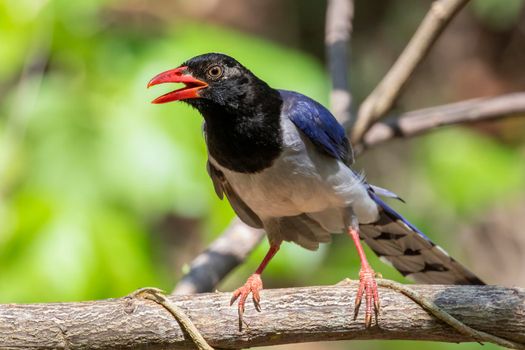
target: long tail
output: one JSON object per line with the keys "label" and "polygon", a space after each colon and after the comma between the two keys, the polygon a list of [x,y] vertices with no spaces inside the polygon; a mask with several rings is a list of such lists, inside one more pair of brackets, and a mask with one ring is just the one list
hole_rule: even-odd
{"label": "long tail", "polygon": [[420,283],[439,284],[445,284],[484,285],[482,281],[471,272],[451,257],[440,247],[435,244],[425,235],[379,198],[371,187],[369,193],[371,197],[380,207],[380,219],[374,223],[360,225],[361,237],[367,244],[379,257],[392,265],[403,275]]}

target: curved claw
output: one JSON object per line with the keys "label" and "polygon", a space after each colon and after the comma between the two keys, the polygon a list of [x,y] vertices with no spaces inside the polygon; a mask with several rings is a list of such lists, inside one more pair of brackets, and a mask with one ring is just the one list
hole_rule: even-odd
{"label": "curved claw", "polygon": [[375,278],[375,272],[369,267],[362,267],[359,276],[359,286],[355,301],[354,316],[354,321],[357,318],[363,296],[365,296],[365,327],[368,328],[372,325],[372,308],[374,312],[376,323],[377,324],[380,308],[380,303],[377,286]]}
{"label": "curved claw", "polygon": [[252,294],[252,299],[256,310],[259,312],[261,311],[260,300],[260,296],[259,292],[263,287],[262,281],[260,275],[261,274],[254,274],[249,277],[244,285],[234,291],[232,297],[230,301],[230,306],[234,304],[237,299],[239,299],[238,304],[239,328],[241,331],[243,322],[243,316],[245,309],[245,303],[249,295]]}

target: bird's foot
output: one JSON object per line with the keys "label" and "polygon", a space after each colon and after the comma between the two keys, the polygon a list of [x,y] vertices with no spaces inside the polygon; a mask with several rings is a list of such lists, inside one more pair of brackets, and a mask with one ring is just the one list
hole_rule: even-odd
{"label": "bird's foot", "polygon": [[363,296],[365,296],[365,327],[368,328],[372,325],[372,310],[374,311],[375,319],[377,325],[380,308],[380,304],[376,280],[375,279],[375,272],[371,267],[362,265],[359,276],[359,286],[355,301],[354,316],[354,320],[357,318]]}
{"label": "bird's foot", "polygon": [[263,284],[261,279],[260,274],[255,273],[249,277],[244,285],[234,291],[230,303],[230,307],[238,298],[239,329],[242,329],[243,319],[243,314],[245,310],[245,302],[251,292],[252,298],[256,311],[261,312],[260,302],[260,298],[259,291],[263,288]]}

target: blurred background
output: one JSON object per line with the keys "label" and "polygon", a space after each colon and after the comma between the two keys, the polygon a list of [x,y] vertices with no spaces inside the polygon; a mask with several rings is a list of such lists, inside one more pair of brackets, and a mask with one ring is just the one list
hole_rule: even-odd
{"label": "blurred background", "polygon": [[[327,104],[329,89],[324,53],[325,1],[278,0],[122,1],[17,0],[0,3],[0,303],[74,301],[122,296],[139,287],[150,286],[171,290],[195,255],[202,251],[234,217],[228,203],[217,198],[205,170],[206,153],[201,130],[201,117],[183,104],[151,105],[150,101],[172,86],[146,90],[146,82],[157,73],[177,66],[184,60],[198,54],[215,51],[231,54],[274,87],[297,90]],[[392,190],[405,199],[407,204],[392,204],[410,220],[490,284],[525,286],[525,153],[525,117],[451,128],[414,139],[395,141],[366,152],[355,165],[358,170],[366,169],[368,181]],[[525,9],[523,0],[475,0],[454,20],[416,74],[396,108],[405,111],[472,98],[525,90]],[[427,11],[431,1],[411,0],[356,0],[350,78],[355,101],[360,102],[390,67]],[[286,243],[264,274],[265,288],[333,284],[346,277],[357,278],[359,265],[351,240],[339,235],[315,253]],[[366,342],[327,343],[274,347],[278,349],[416,348],[421,342]],[[269,246],[264,242],[248,260],[222,283],[219,290],[229,291],[241,285],[256,267]],[[368,251],[373,266],[386,277],[406,282],[396,271],[380,262]],[[452,345],[425,342],[427,348],[479,348],[477,344]]]}

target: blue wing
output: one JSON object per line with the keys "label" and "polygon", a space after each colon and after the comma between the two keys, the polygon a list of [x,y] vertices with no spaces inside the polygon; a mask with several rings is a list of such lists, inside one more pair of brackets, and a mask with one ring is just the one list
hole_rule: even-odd
{"label": "blue wing", "polygon": [[283,107],[282,111],[312,142],[320,151],[340,160],[349,165],[353,162],[353,154],[347,137],[344,129],[330,112],[322,105],[308,97],[292,91],[279,90],[283,100]]}

